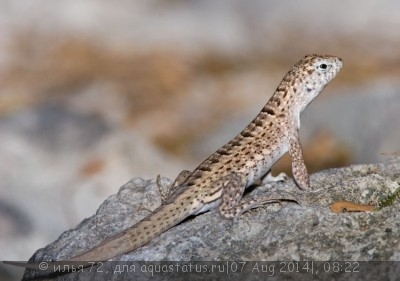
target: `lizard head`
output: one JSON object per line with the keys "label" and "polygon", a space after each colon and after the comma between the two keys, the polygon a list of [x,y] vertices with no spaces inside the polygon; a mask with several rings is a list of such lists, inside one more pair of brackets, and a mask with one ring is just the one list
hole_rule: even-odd
{"label": "lizard head", "polygon": [[288,73],[290,80],[295,82],[290,85],[291,89],[295,94],[298,113],[301,113],[314,98],[320,94],[320,93],[331,80],[336,76],[343,66],[342,60],[338,57],[325,55],[317,55],[308,55],[304,57],[296,64],[293,67]]}

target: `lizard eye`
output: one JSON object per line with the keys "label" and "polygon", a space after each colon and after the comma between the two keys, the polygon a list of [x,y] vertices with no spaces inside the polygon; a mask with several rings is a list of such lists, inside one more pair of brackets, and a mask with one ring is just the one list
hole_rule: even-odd
{"label": "lizard eye", "polygon": [[328,66],[326,65],[328,64],[323,63],[319,65],[319,68],[323,70],[326,70]]}

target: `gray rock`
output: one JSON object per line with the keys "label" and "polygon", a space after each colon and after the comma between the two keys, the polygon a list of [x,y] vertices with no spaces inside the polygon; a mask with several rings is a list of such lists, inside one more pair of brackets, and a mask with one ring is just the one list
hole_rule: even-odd
{"label": "gray rock", "polygon": [[[284,261],[395,261],[400,259],[400,225],[399,221],[400,205],[397,199],[400,191],[400,158],[394,158],[383,163],[367,165],[357,165],[344,168],[326,170],[311,176],[312,192],[300,191],[292,180],[255,188],[246,193],[245,197],[277,197],[296,198],[299,203],[285,202],[271,204],[252,210],[235,220],[223,220],[216,210],[191,218],[176,226],[136,251],[117,257],[115,261]],[[109,197],[100,207],[95,215],[82,221],[76,228],[65,232],[53,243],[37,251],[29,261],[58,260],[65,260],[93,247],[104,239],[116,234],[138,222],[161,204],[160,196],[155,180],[144,180],[140,178],[135,178],[120,188],[118,193]],[[335,213],[330,210],[329,206],[336,201],[348,201],[377,207],[377,211]],[[92,280],[94,272],[85,271],[53,277],[58,280]],[[23,278],[27,280],[38,274],[27,269]],[[284,277],[288,280],[312,280],[294,275]],[[128,280],[133,275],[121,274],[118,280]],[[95,280],[110,280],[110,276],[98,275]],[[162,185],[166,186],[172,181],[162,177]],[[399,270],[392,270],[391,274],[398,274]],[[369,274],[375,274],[370,269]]]}

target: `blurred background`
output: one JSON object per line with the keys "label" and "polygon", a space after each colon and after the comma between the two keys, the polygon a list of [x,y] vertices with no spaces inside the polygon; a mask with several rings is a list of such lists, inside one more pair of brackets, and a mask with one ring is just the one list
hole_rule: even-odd
{"label": "blurred background", "polygon": [[[234,0],[226,1],[204,0],[83,1],[73,0],[0,0],[0,260],[26,260],[39,248],[53,241],[65,230],[74,227],[83,219],[94,214],[99,205],[133,177],[154,178],[159,174],[173,179],[183,169],[193,169],[210,154],[241,131],[259,112],[290,67],[306,54],[314,53],[340,56],[344,62],[343,70],[303,114],[301,135],[308,169],[313,172],[332,167],[381,161],[400,153],[400,2],[393,0],[351,1],[334,1],[312,0],[306,2],[290,1]],[[290,174],[290,160],[286,157],[275,166],[275,174],[284,171]],[[11,274],[8,268],[0,267],[3,277]]]}

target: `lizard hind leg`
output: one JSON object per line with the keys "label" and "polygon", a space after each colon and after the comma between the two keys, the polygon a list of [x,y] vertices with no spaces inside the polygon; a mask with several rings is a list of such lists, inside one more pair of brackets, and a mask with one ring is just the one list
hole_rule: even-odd
{"label": "lizard hind leg", "polygon": [[226,219],[230,219],[238,216],[241,212],[241,208],[239,204],[241,200],[246,186],[247,180],[246,174],[238,173],[234,172],[234,173],[229,174],[218,181],[215,185],[222,184],[221,203],[219,207],[219,212],[221,216]]}
{"label": "lizard hind leg", "polygon": [[162,203],[163,205],[171,196],[185,181],[192,173],[193,172],[186,170],[182,170],[179,174],[175,179],[171,185],[165,188],[161,183],[160,175],[157,175],[156,183],[159,191],[161,195]]}
{"label": "lizard hind leg", "polygon": [[279,203],[282,201],[292,201],[297,202],[297,200],[291,196],[286,197],[282,196],[272,197],[263,197],[256,199],[258,200],[253,199],[241,200],[246,186],[247,178],[245,174],[239,173],[231,173],[220,180],[215,184],[222,184],[222,188],[221,203],[219,207],[219,212],[221,216],[226,219],[230,219],[235,218],[239,216],[248,210],[255,208],[260,207],[266,204],[273,203]]}

